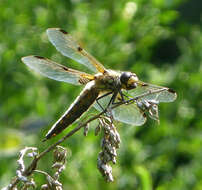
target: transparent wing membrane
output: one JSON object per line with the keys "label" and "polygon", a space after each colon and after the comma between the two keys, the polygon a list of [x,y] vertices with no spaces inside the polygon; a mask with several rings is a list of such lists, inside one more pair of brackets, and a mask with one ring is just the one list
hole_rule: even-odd
{"label": "transparent wing membrane", "polygon": [[[149,116],[153,119],[158,120],[158,104],[161,102],[171,102],[175,100],[177,96],[176,92],[168,88],[144,83],[140,81],[137,88],[127,91],[123,90],[124,94],[130,96],[126,99],[129,100],[135,98],[139,96],[142,96],[132,103],[128,104],[123,104],[119,106],[112,110],[112,113],[115,120],[123,122],[129,124],[139,126],[145,123],[146,119],[145,112],[149,112]],[[104,109],[106,108],[112,96],[113,95],[109,95],[99,100],[99,102]],[[97,103],[93,106],[100,111],[103,111]],[[119,102],[118,97],[115,102]]]}
{"label": "transparent wing membrane", "polygon": [[56,49],[64,55],[86,66],[91,70],[95,72],[96,70],[102,73],[106,70],[105,69],[103,65],[99,62],[91,55],[84,50],[72,37],[72,36],[65,31],[59,28],[51,28],[47,29],[47,34],[50,41],[56,48]]}
{"label": "transparent wing membrane", "polygon": [[[128,93],[131,97],[135,97],[140,95],[143,94],[151,92],[151,93],[143,97],[141,99],[149,100],[153,100],[159,102],[173,102],[177,97],[177,96],[176,92],[171,89],[167,88],[168,87],[163,87],[150,84],[142,82],[140,82],[137,88],[136,88],[132,90],[128,91]],[[153,92],[161,89],[166,89],[162,91],[157,93],[152,93]]]}
{"label": "transparent wing membrane", "polygon": [[24,63],[32,69],[37,72],[38,72],[47,77],[58,81],[61,81],[77,85],[84,84],[94,79],[94,76],[89,74],[88,74],[72,69],[66,67],[50,60],[46,58],[38,56],[29,56],[21,58],[23,62]]}
{"label": "transparent wing membrane", "polygon": [[146,117],[144,113],[137,107],[136,103],[132,103],[134,104],[125,104],[121,105],[116,108],[112,110],[113,116],[115,120],[128,124],[136,126],[140,126],[144,124],[146,120]]}
{"label": "transparent wing membrane", "polygon": [[[115,120],[128,124],[132,125],[139,126],[145,123],[146,119],[146,118],[143,112],[137,107],[136,103],[132,103],[134,104],[130,104],[126,105],[124,104],[117,107],[112,110],[112,113]],[[95,108],[99,111],[103,111],[107,106],[112,96],[113,95],[109,95],[105,97],[104,97],[99,100],[100,105],[101,103],[102,109],[97,103],[97,101],[94,105]],[[119,102],[118,98],[115,102]]]}

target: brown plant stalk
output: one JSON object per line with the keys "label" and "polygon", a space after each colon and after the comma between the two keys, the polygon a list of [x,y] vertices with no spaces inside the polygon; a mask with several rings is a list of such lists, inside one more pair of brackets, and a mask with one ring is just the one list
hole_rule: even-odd
{"label": "brown plant stalk", "polygon": [[[108,110],[107,109],[103,111],[87,120],[87,121],[80,124],[66,135],[60,139],[55,143],[51,145],[38,155],[36,156],[30,164],[24,171],[22,174],[24,176],[29,176],[34,172],[37,167],[37,164],[40,159],[46,154],[52,150],[58,145],[60,144],[79,130],[84,127],[89,123],[101,117],[101,115],[105,114]],[[145,96],[152,94],[153,94],[168,90],[165,88],[161,89],[147,92],[133,98],[126,101],[119,102],[118,104],[114,105],[110,108],[111,110],[123,104],[128,104],[133,103],[137,100]],[[20,181],[20,179],[16,176],[15,176],[7,187],[6,190],[13,190],[15,187]]]}

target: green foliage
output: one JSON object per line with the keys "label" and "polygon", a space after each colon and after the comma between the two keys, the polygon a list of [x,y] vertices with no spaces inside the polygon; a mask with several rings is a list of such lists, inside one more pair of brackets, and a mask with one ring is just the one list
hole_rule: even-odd
{"label": "green foliage", "polygon": [[[146,1],[142,0],[130,1],[84,1],[76,0],[68,1],[64,0],[20,1],[7,0],[0,2],[0,100],[0,187],[6,186],[15,174],[17,153],[23,146],[35,146],[42,150],[57,139],[53,139],[42,144],[43,137],[49,128],[68,107],[78,94],[81,88],[51,80],[29,71],[27,67],[19,59],[24,56],[34,54],[43,56],[78,69],[84,69],[71,60],[60,55],[48,41],[45,30],[51,27],[58,27],[63,28],[74,35],[84,47],[108,68],[133,71],[144,81],[173,88],[178,92],[178,98],[174,103],[160,104],[160,125],[150,120],[143,126],[137,127],[118,125],[122,140],[121,147],[118,152],[118,161],[112,170],[116,181],[110,184],[106,183],[96,168],[97,157],[100,150],[100,138],[94,136],[93,129],[86,138],[79,132],[68,140],[64,145],[71,149],[72,156],[68,160],[66,169],[61,177],[65,189],[141,189],[146,190],[155,189],[162,190],[167,189],[200,190],[202,185],[201,147],[202,141],[202,111],[202,33],[200,20],[202,2],[198,0],[191,1],[177,0],[179,1],[160,0]],[[38,165],[46,171],[51,160],[47,155]],[[37,181],[42,184],[44,179],[39,175]]]}

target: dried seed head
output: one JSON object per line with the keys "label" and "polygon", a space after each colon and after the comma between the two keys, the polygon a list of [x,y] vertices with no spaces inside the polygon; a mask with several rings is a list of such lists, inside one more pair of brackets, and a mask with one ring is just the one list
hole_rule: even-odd
{"label": "dried seed head", "polygon": [[89,129],[89,123],[87,123],[84,127],[84,134],[83,132],[84,136],[87,136]]}
{"label": "dried seed head", "polygon": [[95,129],[95,135],[96,137],[99,133],[101,129],[101,124],[99,123]]}
{"label": "dried seed head", "polygon": [[53,153],[54,157],[54,162],[65,162],[67,155],[67,150],[61,146],[56,146],[56,148]]}
{"label": "dried seed head", "polygon": [[41,190],[50,190],[50,189],[47,184],[43,184],[41,187]]}
{"label": "dried seed head", "polygon": [[50,188],[51,186],[53,190],[55,188],[56,190],[56,187],[60,187],[58,186],[62,187],[62,184],[57,180],[56,180],[50,176],[48,176],[50,175],[46,176],[46,181],[47,179],[48,185]]}
{"label": "dried seed head", "polygon": [[99,119],[99,125],[103,127],[102,128],[104,132],[103,134],[104,134],[103,138],[101,140],[101,147],[102,151],[99,153],[97,162],[97,166],[100,172],[105,178],[108,182],[114,181],[113,180],[112,171],[112,167],[109,165],[110,161],[114,164],[116,163],[117,151],[116,149],[119,148],[120,144],[121,141],[120,136],[113,123],[111,118],[105,117],[103,117]]}
{"label": "dried seed head", "polygon": [[22,189],[25,190],[23,189],[27,190],[25,189],[31,189],[29,188],[35,189],[36,188],[36,184],[34,180],[33,179],[32,177],[30,180],[25,183],[24,184]]}
{"label": "dried seed head", "polygon": [[53,168],[58,169],[62,167],[63,165],[63,163],[57,162],[53,164],[52,167]]}

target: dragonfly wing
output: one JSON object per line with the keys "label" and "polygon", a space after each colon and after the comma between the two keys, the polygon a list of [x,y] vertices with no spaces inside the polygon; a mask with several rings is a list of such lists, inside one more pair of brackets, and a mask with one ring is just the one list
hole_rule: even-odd
{"label": "dragonfly wing", "polygon": [[52,61],[46,58],[39,56],[28,56],[22,58],[22,62],[35,71],[40,73],[45,76],[52,79],[69,83],[77,85],[84,84],[94,79],[94,76],[89,74],[84,73],[76,70],[71,69]]}
{"label": "dragonfly wing", "polygon": [[[143,97],[139,99],[142,99],[151,101],[162,102],[173,102],[177,97],[177,95],[175,91],[169,88],[165,87],[163,87],[146,83],[140,81],[140,82],[137,87],[137,88],[134,89],[129,91],[128,92],[129,95],[134,98],[134,97],[147,93],[147,95],[143,96]],[[151,93],[160,90],[162,89],[162,91],[155,93]]]}
{"label": "dragonfly wing", "polygon": [[[132,125],[136,126],[140,126],[144,124],[146,120],[146,117],[144,113],[137,107],[136,103],[132,103],[134,104],[129,104],[127,105],[123,104],[113,109],[112,112],[114,119],[121,122]],[[105,109],[107,106],[112,96],[111,95],[107,95],[109,96],[104,97],[99,100],[100,105]],[[99,111],[103,111],[101,107],[96,102],[94,105],[95,108]]]}
{"label": "dragonfly wing", "polygon": [[59,28],[51,28],[47,29],[47,34],[50,41],[56,48],[56,49],[64,55],[86,66],[91,70],[95,72],[97,70],[100,72],[104,73],[105,69],[103,65],[97,61],[94,57],[86,52],[72,37],[72,36],[65,31]]}
{"label": "dragonfly wing", "polygon": [[113,116],[115,120],[128,124],[136,126],[140,126],[144,124],[146,121],[146,115],[137,107],[136,103],[132,103],[134,104],[128,104],[130,105],[125,104],[121,105],[116,108],[112,110]]}

